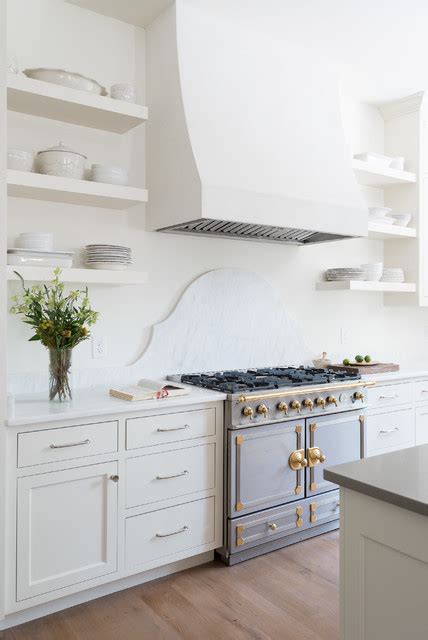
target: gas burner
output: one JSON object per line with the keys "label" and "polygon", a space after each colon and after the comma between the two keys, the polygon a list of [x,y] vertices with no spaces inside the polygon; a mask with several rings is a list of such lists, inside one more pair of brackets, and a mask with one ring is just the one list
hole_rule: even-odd
{"label": "gas burner", "polygon": [[361,375],[355,372],[337,371],[327,368],[320,369],[311,367],[275,367],[271,368],[257,368],[245,370],[234,370],[209,373],[182,374],[179,378],[181,382],[230,394],[259,391],[265,391],[291,387],[331,384],[337,382],[352,381],[361,379]]}

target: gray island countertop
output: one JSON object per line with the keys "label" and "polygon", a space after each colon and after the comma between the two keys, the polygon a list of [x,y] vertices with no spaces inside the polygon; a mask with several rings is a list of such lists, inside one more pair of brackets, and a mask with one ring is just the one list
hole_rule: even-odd
{"label": "gray island countertop", "polygon": [[353,490],[428,517],[428,444],[419,446],[405,449],[331,467],[324,470],[324,478],[343,487]]}

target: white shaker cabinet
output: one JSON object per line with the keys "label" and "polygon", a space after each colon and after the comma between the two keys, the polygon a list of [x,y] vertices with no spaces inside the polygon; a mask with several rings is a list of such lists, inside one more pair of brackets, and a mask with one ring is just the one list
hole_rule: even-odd
{"label": "white shaker cabinet", "polygon": [[416,445],[428,444],[428,406],[424,406],[416,408]]}
{"label": "white shaker cabinet", "polygon": [[117,462],[110,462],[61,471],[57,471],[19,478],[17,482],[17,600],[20,601],[114,572],[117,567],[117,509],[118,505]]}

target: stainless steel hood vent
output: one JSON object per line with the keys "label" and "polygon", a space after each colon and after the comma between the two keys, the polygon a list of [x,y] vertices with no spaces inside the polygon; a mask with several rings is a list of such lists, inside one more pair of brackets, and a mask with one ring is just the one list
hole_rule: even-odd
{"label": "stainless steel hood vent", "polygon": [[[310,48],[298,47],[284,39],[280,40],[244,26],[232,17],[227,3],[202,3],[198,0],[176,0],[175,4],[162,13],[146,30],[147,66],[147,93],[150,115],[147,125],[147,181],[150,194],[146,217],[146,229],[151,230],[304,245],[367,235],[368,212],[351,167],[350,153],[343,133],[336,65]],[[259,3],[263,20],[263,3]]]}
{"label": "stainless steel hood vent", "polygon": [[325,242],[350,238],[350,236],[342,236],[335,234],[331,234],[295,229],[278,227],[266,225],[259,225],[224,221],[211,219],[212,220],[196,220],[189,222],[158,230],[173,233],[185,233],[193,235],[198,235],[215,236],[225,238],[288,244],[302,246],[309,244]]}

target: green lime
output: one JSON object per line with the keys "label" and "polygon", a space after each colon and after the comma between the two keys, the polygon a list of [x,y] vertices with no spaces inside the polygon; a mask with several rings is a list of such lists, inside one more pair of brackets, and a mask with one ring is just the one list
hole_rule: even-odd
{"label": "green lime", "polygon": [[343,361],[343,365],[345,366],[349,366],[350,364],[350,360],[346,358]]}
{"label": "green lime", "polygon": [[358,363],[362,363],[364,360],[363,356],[359,355],[356,355],[355,357],[355,361]]}
{"label": "green lime", "polygon": [[372,359],[370,355],[366,355],[364,358],[364,359],[366,363],[370,363]]}

